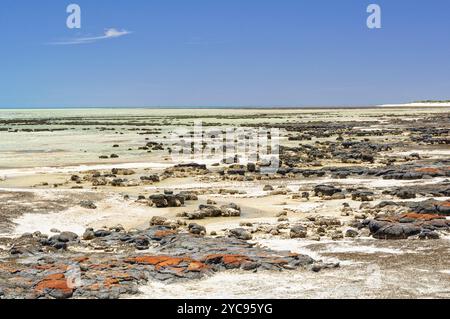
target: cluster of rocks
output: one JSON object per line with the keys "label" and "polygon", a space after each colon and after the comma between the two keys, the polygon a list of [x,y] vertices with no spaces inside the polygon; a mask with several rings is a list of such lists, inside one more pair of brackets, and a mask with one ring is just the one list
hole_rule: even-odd
{"label": "cluster of rocks", "polygon": [[[344,140],[340,134],[335,142],[329,141],[318,141],[313,145],[305,144],[294,147],[281,147],[282,156],[281,159],[288,167],[294,167],[299,163],[306,163],[329,159],[337,160],[343,163],[352,163],[356,164],[367,163],[374,163],[378,153],[391,150],[392,146],[391,144],[380,144],[372,142],[368,139],[360,140]],[[305,134],[303,134],[300,139],[305,140]],[[291,136],[289,140],[298,140],[292,137]],[[321,138],[326,137],[321,135]]]}
{"label": "cluster of rocks", "polygon": [[[287,123],[267,124],[268,127],[282,128],[288,132],[287,136],[290,141],[310,141],[316,139],[315,144],[302,144],[297,147],[282,147],[283,161],[289,166],[294,166],[300,162],[304,163],[324,159],[338,159],[346,163],[362,163],[367,162],[372,163],[377,160],[381,152],[386,152],[396,146],[403,146],[407,141],[392,142],[383,144],[379,143],[381,137],[388,135],[393,136],[407,136],[410,143],[421,145],[435,145],[440,144],[444,145],[449,143],[448,114],[440,114],[441,118],[431,116],[422,118],[420,126],[414,125],[415,121],[410,121],[406,119],[393,118],[384,123],[377,121],[364,121],[357,124],[351,121],[346,121],[333,123],[329,122]],[[418,159],[417,154],[402,159],[407,161]],[[364,127],[370,127],[378,124],[378,129],[365,130]],[[378,142],[370,141],[371,137],[376,137]],[[336,136],[336,141],[331,140],[332,136]],[[440,127],[435,127],[436,123],[440,123]],[[378,160],[383,163],[383,158]]]}
{"label": "cluster of rocks", "polygon": [[142,176],[141,175],[140,180],[145,184],[150,184],[159,182],[163,179],[157,174],[150,174],[152,175]]}
{"label": "cluster of rocks", "polygon": [[367,219],[359,223],[359,228],[367,227],[374,238],[395,240],[416,237],[422,239],[440,239],[439,232],[450,232],[450,221],[445,217],[450,216],[450,201],[438,201],[431,199],[420,202],[382,202],[373,208],[379,213],[372,219]]}
{"label": "cluster of rocks", "polygon": [[[39,233],[29,234],[16,239],[2,238],[2,243],[9,247],[9,257],[3,258],[0,264],[0,281],[2,288],[2,298],[117,298],[125,294],[135,294],[139,292],[138,287],[149,280],[161,281],[170,283],[201,278],[213,273],[230,269],[238,269],[250,271],[265,270],[290,270],[300,268],[305,268],[315,271],[338,266],[338,264],[326,264],[304,255],[267,249],[248,242],[248,235],[244,229],[231,230],[229,237],[206,237],[195,234],[197,225],[191,224],[188,232],[169,226],[154,226],[142,231],[135,230],[127,231],[120,227],[108,230],[98,230],[88,229],[92,236],[80,238],[74,233],[64,232],[49,238]],[[136,249],[143,244],[151,248],[151,253],[143,252],[136,255]]]}
{"label": "cluster of rocks", "polygon": [[342,193],[342,189],[336,187],[332,185],[316,185],[314,189],[315,196],[319,196],[322,197],[327,196],[332,197],[336,194]]}
{"label": "cluster of rocks", "polygon": [[82,184],[83,182],[90,183],[94,187],[105,186],[109,185],[115,187],[132,187],[149,184],[151,184],[162,181],[164,179],[168,177],[163,174],[154,174],[141,176],[132,179],[126,178],[130,176],[137,175],[136,171],[129,169],[113,168],[111,171],[103,172],[95,170],[85,172],[83,176],[77,175],[72,175],[70,178],[70,182],[74,182],[77,184]]}
{"label": "cluster of rocks", "polygon": [[[287,178],[296,178],[300,177],[311,178],[317,178],[327,176],[339,179],[344,179],[354,176],[379,177],[384,179],[411,180],[428,179],[438,177],[450,177],[450,167],[438,162],[435,167],[422,166],[415,163],[406,165],[393,165],[389,162],[387,166],[371,168],[358,166],[350,167],[325,167],[317,169],[308,169],[295,167],[299,164],[298,159],[291,163],[281,160],[279,168],[272,174],[263,174],[261,169],[265,165],[261,163],[234,164],[210,171],[199,164],[185,164],[186,166],[170,168],[164,172],[164,178],[173,177],[179,177],[196,176],[200,178],[206,175],[208,180],[216,176],[216,179],[238,181],[273,180]],[[309,161],[303,165],[314,166],[314,162]],[[321,167],[321,164],[316,165]]]}
{"label": "cluster of rocks", "polygon": [[257,162],[248,162],[244,165],[245,164],[240,164],[240,156],[236,155],[234,158],[228,159],[224,159],[222,162],[225,164],[230,164],[222,168],[217,171],[221,176],[253,176],[255,177],[262,173],[263,169],[268,167],[272,164],[271,161],[266,160],[262,160]]}
{"label": "cluster of rocks", "polygon": [[[450,138],[447,137],[450,135],[450,131],[447,127],[449,127],[444,125],[440,128],[436,127],[419,127],[411,129],[415,134],[410,137],[410,140],[416,143],[424,145],[446,145],[450,144]],[[448,122],[448,115],[446,116],[444,115],[441,120],[445,121],[445,117],[446,117]],[[438,120],[437,118],[433,120]]]}
{"label": "cluster of rocks", "polygon": [[350,187],[346,189],[342,189],[337,187],[333,185],[318,185],[314,187],[314,192],[315,196],[318,196],[325,200],[335,200],[346,199],[347,195],[351,195],[352,200],[357,201],[366,202],[373,201],[375,193],[367,189],[361,188],[356,188]]}
{"label": "cluster of rocks", "polygon": [[389,189],[382,192],[385,194],[397,197],[401,199],[413,199],[417,197],[450,197],[450,181],[444,182],[435,184],[416,185],[410,186],[396,187],[393,189]]}
{"label": "cluster of rocks", "polygon": [[176,207],[180,207],[184,205],[186,201],[194,201],[198,200],[198,196],[193,192],[181,192],[175,195],[173,191],[166,190],[163,194],[154,194],[149,197],[150,204],[158,208]]}
{"label": "cluster of rocks", "polygon": [[[242,236],[237,238],[251,238],[255,235],[263,236],[266,234],[271,236],[279,236],[283,238],[300,239],[307,239],[317,241],[319,241],[323,238],[330,238],[333,240],[343,239],[345,237],[354,237],[364,235],[351,227],[347,227],[337,218],[318,215],[311,215],[301,220],[295,219],[297,220],[291,222],[287,216],[287,212],[282,212],[277,215],[278,219],[277,223],[257,222],[241,222],[241,227],[234,231],[235,235],[238,232]],[[232,230],[230,234],[234,234]]]}
{"label": "cluster of rocks", "polygon": [[411,213],[394,217],[386,218],[378,218],[371,220],[364,221],[363,225],[368,227],[372,236],[378,239],[395,240],[402,239],[406,239],[413,236],[417,236],[421,239],[439,239],[440,237],[438,231],[446,231],[450,230],[450,220],[446,220],[444,216],[437,215],[419,214]]}
{"label": "cluster of rocks", "polygon": [[209,173],[210,173],[205,164],[189,163],[185,164],[179,164],[169,168],[165,169],[163,174],[166,178],[169,177],[181,178],[183,177],[198,176],[205,175]]}
{"label": "cluster of rocks", "polygon": [[[144,150],[148,152],[157,151],[159,151],[164,150],[164,146],[162,143],[154,142],[147,142],[146,145],[138,148],[140,150]],[[159,132],[154,132],[157,133]]]}
{"label": "cluster of rocks", "polygon": [[371,142],[368,139],[363,141],[345,141],[340,143],[335,143],[331,144],[329,148],[331,152],[333,159],[340,159],[344,163],[348,163],[357,161],[373,163],[375,162],[375,159],[378,153],[388,151],[392,149],[392,146],[389,144],[379,144]]}
{"label": "cluster of rocks", "polygon": [[[300,168],[296,166],[303,162],[297,158],[293,160],[288,161],[280,159],[280,166],[275,173],[268,176],[261,174],[258,165],[255,171],[247,169],[247,166],[235,164],[222,169],[217,172],[226,179],[249,180],[258,180],[263,178],[276,179],[288,177],[297,177],[314,178],[328,176],[335,178],[344,179],[350,177],[364,176],[371,177],[379,177],[384,179],[411,180],[427,179],[437,177],[450,177],[450,166],[447,166],[441,162],[437,162],[433,167],[425,166],[415,163],[404,165],[392,165],[391,161],[386,162],[387,166],[373,167],[371,168],[362,166],[342,167],[326,167],[315,169]],[[302,166],[322,166],[321,164],[313,161],[307,160]],[[250,165],[256,165],[251,162]]]}
{"label": "cluster of rocks", "polygon": [[372,236],[377,239],[389,240],[394,239],[400,240],[413,237],[420,239],[439,239],[441,234],[450,232],[450,221],[445,218],[450,215],[450,201],[441,201],[430,200],[421,202],[383,202],[372,207],[364,201],[359,209],[352,209],[346,202],[342,205],[341,216],[352,216],[353,220],[344,222],[335,217],[322,216],[313,214],[291,223],[287,215],[287,210],[277,214],[278,224],[252,223],[240,223],[250,235],[258,233],[287,238],[307,239],[320,241],[324,237],[339,240],[345,238],[365,237]]}
{"label": "cluster of rocks", "polygon": [[[397,187],[383,191],[381,195],[388,195],[400,198],[401,199],[413,199],[417,197],[445,197],[450,196],[450,182],[445,181],[437,184],[429,184]],[[324,200],[331,200],[346,199],[349,195],[353,201],[368,202],[375,200],[376,194],[374,191],[364,188],[360,188],[348,187],[345,189],[332,185],[327,185],[323,184],[321,185],[316,185],[313,190],[315,196],[321,197]],[[301,196],[296,196],[299,198],[309,198],[309,192],[303,192]],[[427,212],[432,213],[435,209],[428,207]],[[406,205],[415,205],[410,203]],[[412,209],[415,211],[413,206]]]}
{"label": "cluster of rocks", "polygon": [[231,203],[227,205],[223,205],[219,207],[214,205],[209,204],[205,205],[199,205],[198,210],[191,212],[185,212],[179,215],[179,217],[183,217],[188,219],[196,220],[213,217],[237,217],[241,216],[241,209],[237,204]]}
{"label": "cluster of rocks", "polygon": [[406,202],[382,201],[374,207],[380,211],[385,210],[389,208],[393,208],[400,207],[412,212],[420,214],[434,214],[444,216],[450,216],[450,200],[442,201],[433,199],[429,199],[424,201],[414,202],[415,201]]}

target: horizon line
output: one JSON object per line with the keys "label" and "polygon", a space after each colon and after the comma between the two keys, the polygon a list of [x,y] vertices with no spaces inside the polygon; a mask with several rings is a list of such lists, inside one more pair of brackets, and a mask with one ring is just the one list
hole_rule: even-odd
{"label": "horizon line", "polygon": [[311,108],[366,108],[379,107],[383,105],[375,105],[369,104],[371,105],[312,105],[296,106],[266,105],[230,105],[226,106],[222,105],[199,105],[195,106],[185,105],[178,105],[150,106],[59,106],[51,107],[53,106],[33,107],[0,107],[0,109],[16,109],[20,110],[47,109],[288,109]]}

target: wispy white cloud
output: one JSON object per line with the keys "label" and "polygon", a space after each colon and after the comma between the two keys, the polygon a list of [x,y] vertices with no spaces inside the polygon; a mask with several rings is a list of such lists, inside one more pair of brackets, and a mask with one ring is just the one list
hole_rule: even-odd
{"label": "wispy white cloud", "polygon": [[131,34],[131,32],[126,30],[118,30],[114,28],[110,28],[105,30],[103,35],[99,36],[89,37],[80,37],[62,41],[48,43],[51,45],[69,45],[88,44],[103,40],[121,37],[126,35]]}

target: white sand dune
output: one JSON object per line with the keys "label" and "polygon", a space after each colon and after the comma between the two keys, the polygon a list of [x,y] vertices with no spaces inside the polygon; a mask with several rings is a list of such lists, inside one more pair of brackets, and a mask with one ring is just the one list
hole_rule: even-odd
{"label": "white sand dune", "polygon": [[437,103],[413,103],[395,104],[389,104],[377,105],[380,107],[450,107],[450,103],[439,103],[435,102]]}

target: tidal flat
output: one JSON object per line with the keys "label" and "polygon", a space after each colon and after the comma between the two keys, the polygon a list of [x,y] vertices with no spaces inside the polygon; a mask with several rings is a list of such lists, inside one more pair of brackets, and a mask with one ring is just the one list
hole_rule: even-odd
{"label": "tidal flat", "polygon": [[[5,110],[0,110],[0,298],[182,298],[450,298],[450,109],[446,107],[316,109],[127,109]],[[181,141],[190,148],[190,141],[179,130],[191,132],[196,123],[202,123],[202,129],[220,133],[231,127],[276,130],[279,134],[279,162],[276,170],[270,173],[263,171],[269,165],[263,160],[243,161],[239,150],[225,156],[178,158],[173,156],[173,145]],[[204,139],[200,151],[212,146]],[[235,143],[249,138],[236,136]]]}

